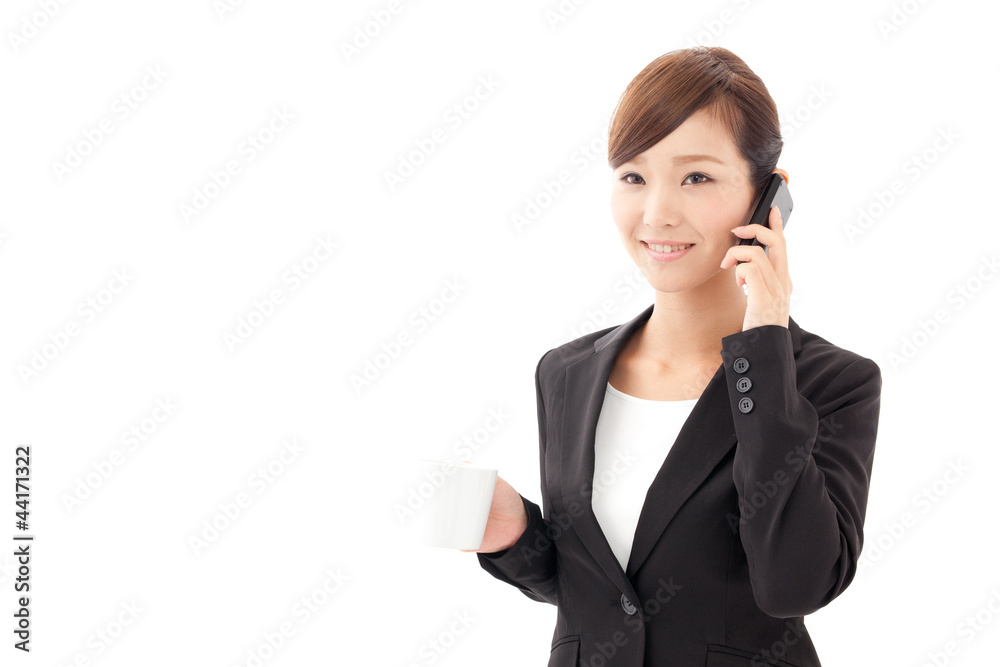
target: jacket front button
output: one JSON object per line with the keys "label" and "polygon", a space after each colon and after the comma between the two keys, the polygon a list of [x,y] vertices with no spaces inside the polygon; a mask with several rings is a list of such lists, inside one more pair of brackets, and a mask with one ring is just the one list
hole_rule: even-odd
{"label": "jacket front button", "polygon": [[740,357],[734,361],[733,367],[736,372],[741,374],[746,372],[749,367],[749,363],[746,358]]}
{"label": "jacket front button", "polygon": [[744,376],[739,379],[736,384],[737,390],[742,393],[746,393],[750,389],[752,385],[751,381],[748,377]]}
{"label": "jacket front button", "polygon": [[739,401],[738,406],[741,412],[745,414],[750,412],[753,407],[753,402],[751,398],[747,397],[744,397]]}
{"label": "jacket front button", "polygon": [[624,611],[629,615],[634,615],[636,612],[636,608],[628,599],[625,594],[622,594],[621,599],[621,605]]}

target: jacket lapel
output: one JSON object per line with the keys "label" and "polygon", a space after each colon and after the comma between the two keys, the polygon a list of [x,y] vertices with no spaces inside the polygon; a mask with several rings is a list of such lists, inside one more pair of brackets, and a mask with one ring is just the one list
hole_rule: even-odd
{"label": "jacket lapel", "polygon": [[[626,573],[621,567],[596,519],[591,502],[595,462],[595,434],[610,372],[618,353],[635,330],[651,316],[653,309],[652,304],[636,317],[595,340],[592,351],[566,367],[560,441],[561,485],[560,492],[565,508],[576,502],[583,510],[572,525],[591,554],[612,581],[635,602],[635,598],[630,579],[642,564],[682,504],[689,498],[736,443],[736,438],[725,374],[720,355],[720,365],[686,420],[647,492],[638,522]],[[789,326],[795,354],[799,352],[799,328],[789,317]]]}
{"label": "jacket lapel", "polygon": [[720,365],[686,420],[647,492],[639,518],[628,564],[627,576],[631,577],[640,567],[656,542],[680,507],[703,482],[737,441],[732,416],[725,372],[720,357]]}

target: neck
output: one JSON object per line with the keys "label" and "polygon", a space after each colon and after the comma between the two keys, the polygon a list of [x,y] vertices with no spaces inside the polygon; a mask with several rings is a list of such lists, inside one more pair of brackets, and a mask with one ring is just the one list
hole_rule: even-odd
{"label": "neck", "polygon": [[701,368],[707,365],[714,367],[721,363],[722,337],[741,332],[747,304],[743,289],[736,284],[733,270],[721,271],[695,289],[674,293],[656,291],[653,311],[638,333],[636,349],[640,356],[657,362],[665,368],[682,371]]}

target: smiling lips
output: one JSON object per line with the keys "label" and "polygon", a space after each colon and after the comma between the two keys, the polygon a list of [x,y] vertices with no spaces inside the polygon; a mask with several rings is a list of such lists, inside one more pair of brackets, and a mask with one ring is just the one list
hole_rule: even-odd
{"label": "smiling lips", "polygon": [[665,253],[674,252],[686,249],[695,244],[685,244],[669,241],[660,242],[652,241],[642,241],[649,248],[659,253]]}

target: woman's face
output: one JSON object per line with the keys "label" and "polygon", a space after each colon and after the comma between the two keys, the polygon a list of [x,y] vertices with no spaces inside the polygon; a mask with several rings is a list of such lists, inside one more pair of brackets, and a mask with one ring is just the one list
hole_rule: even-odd
{"label": "woman's face", "polygon": [[[740,240],[729,230],[745,223],[751,212],[753,192],[749,180],[749,167],[724,128],[714,123],[705,109],[700,109],[658,143],[614,170],[611,197],[612,214],[627,252],[655,290],[663,292],[683,292],[696,287],[723,271],[719,266],[728,249]],[[649,245],[658,242],[693,246],[680,252],[657,252]]]}

